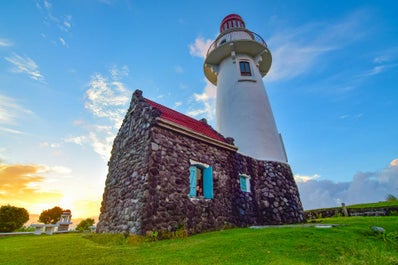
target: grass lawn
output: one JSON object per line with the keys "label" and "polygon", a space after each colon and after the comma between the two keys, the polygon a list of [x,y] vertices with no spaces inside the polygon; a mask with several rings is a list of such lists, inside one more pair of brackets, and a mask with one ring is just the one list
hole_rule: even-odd
{"label": "grass lawn", "polygon": [[[322,223],[342,224],[331,228],[299,227],[281,227],[254,229],[247,228],[227,230],[196,235],[185,238],[152,242],[131,243],[121,235],[70,234],[46,235],[37,236],[33,235],[0,237],[0,264],[285,264],[398,264],[398,216],[389,216],[387,217],[358,217],[322,219]],[[382,226],[386,231],[385,235],[376,235],[371,230],[371,226]]]}
{"label": "grass lawn", "polygon": [[346,207],[348,208],[356,209],[371,208],[390,207],[394,207],[392,206],[398,207],[398,201],[384,201],[382,202],[374,203],[360,204],[350,205]]}

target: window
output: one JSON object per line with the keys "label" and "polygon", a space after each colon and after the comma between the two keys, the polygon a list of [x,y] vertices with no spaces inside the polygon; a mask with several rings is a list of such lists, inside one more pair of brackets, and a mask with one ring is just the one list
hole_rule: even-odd
{"label": "window", "polygon": [[190,166],[189,171],[190,169],[190,191],[189,196],[192,197],[202,197],[208,199],[212,199],[213,197],[213,180],[212,167],[206,165],[200,164],[195,164]]}
{"label": "window", "polygon": [[250,63],[246,61],[241,61],[240,63],[239,61],[240,67],[240,71],[242,76],[251,76],[252,74],[251,75]]}
{"label": "window", "polygon": [[250,192],[250,176],[245,175],[241,175],[239,176],[240,178],[240,187],[243,192]]}

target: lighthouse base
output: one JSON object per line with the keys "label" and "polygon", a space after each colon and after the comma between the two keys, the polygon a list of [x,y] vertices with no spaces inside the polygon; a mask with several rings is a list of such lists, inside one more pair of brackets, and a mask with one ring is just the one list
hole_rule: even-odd
{"label": "lighthouse base", "polygon": [[299,223],[305,221],[304,213],[300,199],[298,189],[293,177],[291,169],[288,164],[278,162],[257,160],[240,154],[236,154],[236,160],[239,174],[245,173],[250,176],[251,188],[252,192],[241,192],[238,187],[233,187],[234,192],[233,211],[234,223],[240,226],[285,224]]}

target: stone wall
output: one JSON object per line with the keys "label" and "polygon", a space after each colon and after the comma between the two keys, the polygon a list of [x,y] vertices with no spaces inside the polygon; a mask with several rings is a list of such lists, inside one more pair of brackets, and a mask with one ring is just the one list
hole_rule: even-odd
{"label": "stone wall", "polygon": [[136,233],[141,230],[142,221],[148,196],[148,158],[150,147],[150,132],[149,128],[155,123],[155,118],[160,114],[145,103],[140,91],[136,91],[133,96],[129,109],[114,142],[108,167],[109,167],[107,178],[105,183],[105,187],[97,231],[100,232],[125,233]]}
{"label": "stone wall", "polygon": [[[161,126],[156,119],[160,114],[158,110],[151,107],[144,101],[140,92],[136,91],[129,110],[114,143],[104,192],[100,218],[97,228],[98,232],[134,233],[143,235],[150,231],[172,231],[183,227],[191,234],[205,231],[221,229],[225,227],[273,224],[296,223],[305,220],[297,188],[290,167],[283,163],[259,161],[233,151]],[[210,165],[213,170],[213,186],[214,198],[210,199],[189,198],[189,169],[191,160]],[[251,192],[240,191],[239,174],[250,175]]]}
{"label": "stone wall", "polygon": [[243,226],[248,225],[281,224],[299,223],[304,221],[304,214],[297,187],[295,182],[289,165],[283,163],[268,161],[260,161],[240,154],[236,154],[236,163],[238,166],[238,171],[234,174],[245,174],[251,176],[251,193],[241,192],[239,186],[239,181],[235,181],[234,191],[235,205],[236,210],[233,216],[237,216],[239,224]]}
{"label": "stone wall", "polygon": [[[146,224],[145,230],[171,230],[181,227],[185,227],[191,233],[199,232],[221,228],[225,225],[231,224],[232,199],[232,195],[230,191],[231,183],[231,162],[234,156],[234,152],[226,150],[163,128],[157,127],[153,127],[151,131],[152,136],[152,140],[151,144],[152,150],[149,161],[149,179],[150,187],[148,203],[144,220]],[[191,199],[189,196],[189,174],[190,160],[194,160],[198,162],[210,165],[213,169],[213,176],[214,198],[209,200],[207,199]]]}

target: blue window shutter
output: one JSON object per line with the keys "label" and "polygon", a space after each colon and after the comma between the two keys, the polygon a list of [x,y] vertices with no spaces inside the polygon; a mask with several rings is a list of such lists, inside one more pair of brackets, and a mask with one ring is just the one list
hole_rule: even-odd
{"label": "blue window shutter", "polygon": [[197,170],[195,166],[190,166],[189,171],[190,169],[190,189],[189,196],[191,197],[195,197],[196,195],[196,170]]}
{"label": "blue window shutter", "polygon": [[212,199],[213,197],[213,178],[212,167],[207,167],[209,168],[204,169],[204,184],[203,182],[204,190],[204,197],[207,199]]}
{"label": "blue window shutter", "polygon": [[246,178],[242,176],[240,178],[240,186],[242,191],[247,191],[246,180]]}

